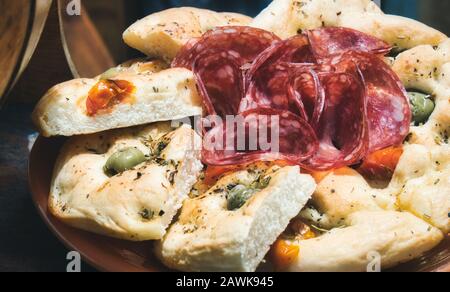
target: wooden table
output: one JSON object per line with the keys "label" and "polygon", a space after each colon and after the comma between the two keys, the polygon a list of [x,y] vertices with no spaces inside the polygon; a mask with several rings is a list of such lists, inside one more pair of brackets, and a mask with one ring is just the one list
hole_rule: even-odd
{"label": "wooden table", "polygon": [[[5,106],[0,112],[0,246],[0,272],[14,271],[25,272],[65,272],[67,263],[66,256],[68,252],[47,228],[38,215],[32,202],[28,186],[27,174],[28,152],[28,137],[34,133],[30,118],[32,107],[25,105],[14,104]],[[89,272],[95,270],[83,263],[82,271]]]}

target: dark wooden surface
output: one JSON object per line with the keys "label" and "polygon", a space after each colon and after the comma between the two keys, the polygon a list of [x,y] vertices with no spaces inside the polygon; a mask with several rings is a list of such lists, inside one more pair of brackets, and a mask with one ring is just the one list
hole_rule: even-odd
{"label": "dark wooden surface", "polygon": [[[28,150],[28,136],[34,133],[30,119],[31,107],[23,105],[8,105],[0,111],[0,272],[7,272],[15,271],[24,272],[65,272],[67,263],[66,256],[68,252],[65,248],[47,228],[38,215],[32,202],[28,186],[27,174]],[[95,271],[83,263],[82,271]]]}

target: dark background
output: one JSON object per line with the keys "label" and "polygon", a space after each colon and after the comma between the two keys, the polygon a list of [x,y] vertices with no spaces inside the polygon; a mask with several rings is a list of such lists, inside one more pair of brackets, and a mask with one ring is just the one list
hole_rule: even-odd
{"label": "dark background", "polygon": [[[34,102],[16,104],[13,97],[9,103],[0,112],[0,271],[65,271],[67,262],[66,257],[67,251],[62,245],[49,231],[39,217],[30,198],[27,179],[28,141],[29,136],[35,134],[29,118]],[[91,0],[83,2],[87,7],[89,13],[109,48],[116,62],[122,62],[138,54],[122,45],[120,36],[124,29],[135,20],[153,12],[176,6],[187,5],[213,9],[219,11],[234,11],[254,16],[270,2],[269,0],[225,0],[221,1],[197,0],[176,1],[172,0]],[[450,10],[450,1],[434,0],[385,0],[383,7],[388,13],[398,14],[418,19],[431,25],[445,32],[450,33],[450,19],[447,14]],[[85,264],[82,271],[95,271]]]}

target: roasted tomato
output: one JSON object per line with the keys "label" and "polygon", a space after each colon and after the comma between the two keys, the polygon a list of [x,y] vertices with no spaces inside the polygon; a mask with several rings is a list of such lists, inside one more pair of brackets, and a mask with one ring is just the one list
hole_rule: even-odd
{"label": "roasted tomato", "polygon": [[299,241],[312,239],[317,237],[316,233],[306,224],[299,218],[294,218],[290,223],[287,229],[273,245],[269,254],[269,259],[274,266],[275,270],[284,270],[297,261],[300,255],[300,245],[290,242],[290,240]]}
{"label": "roasted tomato", "polygon": [[132,96],[135,90],[135,88],[133,84],[127,81],[119,80],[100,80],[89,92],[88,97],[86,101],[87,115],[92,116],[96,115],[99,111],[110,109],[116,105],[122,103],[127,102],[131,102]]}
{"label": "roasted tomato", "polygon": [[403,147],[390,147],[370,154],[367,158],[357,170],[361,174],[368,179],[373,180],[390,180],[392,177],[403,153]]}
{"label": "roasted tomato", "polygon": [[292,264],[296,262],[300,255],[300,246],[290,243],[283,239],[278,239],[273,245],[270,252],[270,260],[274,267],[278,271],[284,270]]}

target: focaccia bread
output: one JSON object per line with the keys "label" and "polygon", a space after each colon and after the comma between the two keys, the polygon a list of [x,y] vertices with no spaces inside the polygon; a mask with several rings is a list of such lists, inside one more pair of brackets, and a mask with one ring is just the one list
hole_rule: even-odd
{"label": "focaccia bread", "polygon": [[[317,239],[304,240],[297,243],[301,251],[298,261],[286,270],[299,271],[365,271],[368,263],[367,253],[371,251],[378,252],[382,257],[383,268],[388,268],[412,259],[437,246],[450,229],[450,188],[448,159],[450,151],[448,136],[450,129],[450,42],[444,34],[419,22],[402,17],[384,14],[371,0],[328,0],[306,1],[276,0],[255,19],[252,26],[272,31],[284,39],[299,34],[304,30],[327,26],[349,27],[369,34],[389,43],[394,48],[387,61],[399,77],[408,91],[423,93],[433,101],[434,108],[429,118],[411,126],[410,134],[402,147],[402,154],[392,179],[380,185],[363,177],[356,171],[348,168],[333,171],[322,176],[309,207],[302,211],[301,218],[320,229],[328,231]],[[344,248],[338,250],[333,241],[355,248],[354,254]],[[317,259],[315,255],[323,255],[323,259]],[[393,239],[392,234],[398,235],[398,239]],[[372,226],[374,230],[362,230]],[[358,242],[364,243],[358,247]]]}
{"label": "focaccia bread", "polygon": [[[195,139],[184,138],[193,131],[184,127],[172,132],[165,123],[136,129],[131,128],[71,139],[65,147],[56,168],[49,208],[56,217],[73,226],[98,233],[135,241],[158,239],[154,252],[167,267],[184,271],[256,271],[273,243],[275,251],[280,241],[298,251],[295,257],[288,253],[288,264],[276,267],[282,271],[366,271],[374,253],[380,256],[380,264],[383,270],[414,259],[437,246],[450,231],[450,147],[447,142],[450,129],[450,42],[444,34],[419,22],[402,17],[384,14],[371,0],[276,0],[249,25],[270,31],[285,39],[310,29],[326,26],[350,27],[388,42],[394,49],[385,60],[400,78],[407,90],[425,93],[434,106],[432,113],[425,121],[415,122],[407,139],[398,147],[402,153],[391,179],[380,184],[347,167],[320,174],[316,185],[310,176],[300,174],[299,167],[275,167],[268,170],[248,169],[222,177],[216,185],[198,197],[192,192],[172,226],[166,232],[202,167],[197,156],[185,147]],[[161,58],[165,61],[140,62],[122,65],[94,79],[77,80],[55,87],[40,103],[33,118],[45,136],[85,134],[202,114],[201,99],[197,92],[193,73],[184,69],[167,69],[167,63],[173,59],[182,46],[216,26],[248,25],[251,19],[240,15],[223,14],[192,8],[178,8],[154,14],[137,22],[124,33],[124,39],[131,46],[150,56]],[[147,156],[146,162],[121,174],[112,175],[104,169],[110,158],[125,147],[138,149]],[[120,98],[111,100],[106,108],[94,113],[88,108],[89,98],[94,89],[111,84]],[[293,218],[313,230],[309,236],[279,237]],[[164,140],[170,136],[171,142]]]}
{"label": "focaccia bread", "polygon": [[263,259],[272,244],[287,226],[289,222],[303,207],[310,198],[315,187],[314,180],[308,175],[301,175],[298,167],[274,167],[262,172],[251,170],[237,172],[220,179],[216,185],[203,195],[186,201],[177,222],[170,228],[166,236],[156,247],[156,252],[158,256],[168,267],[184,271],[235,271],[248,272],[255,271]]}
{"label": "focaccia bread", "polygon": [[407,49],[424,44],[437,45],[447,38],[444,34],[421,23],[414,20],[398,16],[384,14],[378,6],[372,0],[316,0],[312,1],[304,0],[274,0],[271,5],[255,18],[251,25],[252,26],[268,30],[283,38],[288,38],[297,34],[303,30],[312,29],[325,26],[349,27],[379,38],[387,42],[396,47]]}
{"label": "focaccia bread", "polygon": [[199,157],[200,138],[193,130],[186,126],[173,130],[169,123],[159,123],[148,126],[115,130],[92,135],[74,137],[67,141],[57,161],[52,182],[49,203],[49,211],[60,220],[74,227],[100,234],[133,241],[160,240],[197,179],[202,167]]}
{"label": "focaccia bread", "polygon": [[437,229],[408,213],[381,211],[363,211],[352,214],[342,222],[343,227],[334,229],[316,238],[305,240],[287,240],[287,244],[299,246],[300,251],[298,258],[283,269],[284,271],[295,272],[364,272],[368,271],[375,255],[379,257],[381,269],[390,268],[413,259],[434,248],[443,238],[443,234]]}
{"label": "focaccia bread", "polygon": [[409,142],[411,144],[418,144],[430,147],[434,146],[445,147],[449,147],[448,140],[450,132],[450,103],[449,99],[450,93],[450,39],[447,39],[437,46],[433,46],[425,44],[406,51],[398,55],[393,62],[393,68],[400,78],[405,86],[408,90],[419,91],[431,95],[435,104],[435,108],[432,114],[426,123],[412,127]]}
{"label": "focaccia bread", "polygon": [[450,234],[450,219],[449,215],[450,209],[450,147],[427,147],[420,145],[411,145],[406,147],[390,186],[387,190],[397,195],[397,207],[402,210],[410,212],[416,216],[438,228],[446,234]]}
{"label": "focaccia bread", "polygon": [[[373,187],[353,169],[340,169],[329,174],[320,182],[308,206],[302,210],[298,219],[315,231],[315,235],[304,239],[303,233],[279,239],[287,249],[300,250],[285,264],[276,268],[281,271],[302,272],[366,272],[374,254],[380,257],[379,268],[388,269],[416,258],[433,249],[442,241],[450,225],[447,215],[450,205],[448,199],[448,169],[442,174],[435,170],[429,172],[430,165],[419,172],[411,171],[407,174],[400,172],[406,167],[411,170],[421,166],[417,159],[410,156],[417,154],[416,145],[407,148],[391,186],[383,189]],[[437,175],[444,181],[439,187],[434,185]],[[427,219],[423,214],[429,214]]]}
{"label": "focaccia bread", "polygon": [[57,85],[48,91],[38,104],[32,115],[35,124],[42,135],[47,136],[70,136],[95,133],[107,130],[140,125],[161,121],[169,121],[202,114],[201,98],[198,93],[194,76],[189,70],[178,68],[162,70],[167,65],[159,61],[133,63],[111,69],[95,79],[77,79]]}
{"label": "focaccia bread", "polygon": [[301,251],[298,259],[282,269],[292,271],[366,271],[370,259],[366,257],[371,251],[380,254],[382,268],[386,269],[411,260],[436,247],[450,230],[450,221],[448,214],[450,207],[450,185],[449,148],[435,146],[430,149],[420,145],[406,145],[402,156],[390,185],[384,188],[373,187],[356,171],[348,168],[337,170],[327,175],[320,181],[309,206],[301,211],[300,218],[309,224],[327,232],[313,239],[288,241],[289,243],[299,247]]}
{"label": "focaccia bread", "polygon": [[148,56],[160,58],[170,62],[182,47],[190,40],[201,36],[209,30],[219,26],[240,25],[247,25],[251,22],[251,18],[240,14],[232,13],[220,13],[208,10],[187,7],[181,8],[174,8],[162,11],[148,16],[138,21],[127,29],[124,33],[123,37],[125,42],[130,46],[142,52]]}
{"label": "focaccia bread", "polygon": [[450,155],[449,135],[450,131],[450,41],[448,39],[437,46],[425,45],[417,46],[398,55],[393,62],[393,68],[400,78],[405,86],[409,90],[422,92],[431,96],[435,106],[431,115],[425,123],[417,124],[412,127],[407,141],[405,151],[391,183],[391,188],[397,188],[398,202],[402,209],[408,211],[439,228],[445,233],[450,233],[450,219],[448,215],[450,211],[450,167],[449,163]]}
{"label": "focaccia bread", "polygon": [[141,58],[137,59],[131,60],[121,64],[108,70],[95,78],[99,80],[106,79],[110,79],[114,78],[119,79],[124,78],[121,76],[134,75],[149,75],[155,73],[157,73],[170,68],[170,64],[164,61],[155,59],[150,59]]}

